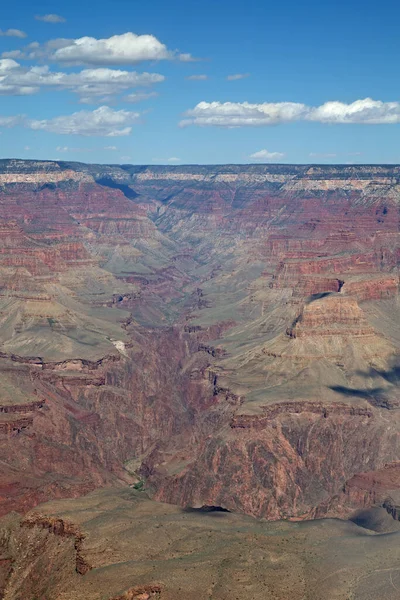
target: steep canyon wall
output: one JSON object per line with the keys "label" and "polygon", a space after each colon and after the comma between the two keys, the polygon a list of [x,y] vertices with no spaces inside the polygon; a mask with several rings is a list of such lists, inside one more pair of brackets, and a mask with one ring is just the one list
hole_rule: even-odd
{"label": "steep canyon wall", "polygon": [[[400,442],[399,383],[400,310],[398,293],[400,166],[306,166],[276,165],[148,167],[9,160],[0,162],[0,487],[2,513],[27,509],[51,497],[78,496],[98,486],[142,480],[155,498],[185,506],[218,506],[272,519],[346,514],[358,504],[345,491],[358,474],[376,472],[399,460]],[[378,495],[359,494],[364,504],[384,502],[389,492],[381,485]]]}

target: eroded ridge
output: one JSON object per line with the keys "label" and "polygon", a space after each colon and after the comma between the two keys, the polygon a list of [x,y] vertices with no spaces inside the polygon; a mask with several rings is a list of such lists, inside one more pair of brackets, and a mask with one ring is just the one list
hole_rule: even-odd
{"label": "eroded ridge", "polygon": [[74,547],[76,554],[76,572],[83,576],[93,567],[86,561],[82,555],[83,544],[85,536],[77,525],[64,519],[55,517],[50,517],[39,514],[31,514],[24,518],[20,524],[21,527],[32,528],[36,527],[47,530],[49,533],[62,538],[72,538],[74,543]]}

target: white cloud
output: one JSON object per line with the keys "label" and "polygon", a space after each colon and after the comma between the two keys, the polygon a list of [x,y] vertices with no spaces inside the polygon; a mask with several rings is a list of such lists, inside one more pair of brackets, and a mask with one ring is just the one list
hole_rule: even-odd
{"label": "white cloud", "polygon": [[180,126],[194,125],[207,126],[233,127],[271,125],[286,121],[291,121],[300,119],[307,110],[306,106],[302,104],[287,102],[275,103],[252,104],[247,102],[239,103],[227,102],[223,103],[219,102],[201,102],[193,109],[189,110],[184,114],[189,118],[180,122]]}
{"label": "white cloud", "polygon": [[157,97],[159,93],[153,92],[149,92],[147,93],[143,92],[140,92],[136,93],[132,93],[127,95],[122,98],[126,102],[134,103],[138,103],[153,97]]}
{"label": "white cloud", "polygon": [[56,151],[61,153],[70,152],[75,152],[73,153],[80,152],[92,152],[95,150],[92,148],[72,147],[64,146],[56,146]]}
{"label": "white cloud", "polygon": [[162,164],[170,163],[171,164],[178,163],[182,162],[180,158],[176,157],[171,157],[169,158],[154,158],[153,157],[152,162]]}
{"label": "white cloud", "polygon": [[203,81],[208,79],[208,76],[205,74],[200,74],[198,75],[192,75],[185,78],[188,80],[199,81]]}
{"label": "white cloud", "polygon": [[35,18],[36,20],[54,24],[67,22],[65,18],[59,15],[55,14],[46,14],[44,15],[36,15]]}
{"label": "white cloud", "polygon": [[244,73],[246,74],[236,74],[228,75],[226,78],[226,80],[230,81],[234,81],[243,79],[248,77],[251,75],[248,73]]}
{"label": "white cloud", "polygon": [[178,59],[183,62],[196,62],[200,60],[202,59],[199,59],[195,58],[189,53],[182,53],[177,55]]}
{"label": "white cloud", "polygon": [[12,70],[17,68],[19,67],[19,63],[14,60],[10,58],[5,58],[7,59],[1,59],[0,62],[0,74],[1,76],[6,75]]}
{"label": "white cloud", "polygon": [[13,37],[21,38],[26,38],[28,35],[24,32],[18,29],[9,29],[5,31],[0,30],[0,36]]}
{"label": "white cloud", "polygon": [[63,134],[89,136],[103,136],[108,137],[125,136],[130,134],[132,129],[131,125],[139,120],[139,113],[122,110],[117,111],[106,106],[102,106],[92,112],[84,110],[69,115],[56,117],[46,120],[32,120],[27,123],[27,126],[35,130],[43,130],[59,134]]}
{"label": "white cloud", "polygon": [[4,117],[0,116],[0,127],[11,128],[24,123],[24,117],[21,115],[16,115],[18,116],[14,116]]}
{"label": "white cloud", "polygon": [[308,155],[312,158],[333,158],[337,157],[337,154],[335,153],[318,153],[312,152]]}
{"label": "white cloud", "polygon": [[109,38],[101,39],[86,36],[78,39],[59,39],[51,40],[42,46],[31,47],[30,59],[46,57],[50,60],[71,65],[109,66],[128,65],[133,65],[143,61],[164,60],[179,60],[185,62],[194,60],[190,54],[180,54],[176,51],[171,51],[153,35],[139,35],[129,32],[119,35],[115,35]]}
{"label": "white cloud", "polygon": [[101,150],[112,151],[117,151],[118,148],[115,146],[105,146],[101,148],[92,148],[78,147],[60,146],[56,146],[56,151],[61,153],[72,152],[92,152],[99,149]]}
{"label": "white cloud", "polygon": [[106,68],[90,69],[85,69],[77,73],[51,72],[48,66],[25,68],[11,58],[2,58],[0,62],[0,95],[30,95],[39,92],[42,87],[55,90],[68,90],[79,95],[82,101],[88,103],[108,100],[113,96],[134,87],[149,86],[164,81],[165,76],[155,73],[140,73]]}
{"label": "white cloud", "polygon": [[18,58],[21,59],[26,57],[25,53],[20,50],[15,50],[11,51],[4,51],[1,55],[1,57],[5,59],[7,58],[14,59]]}
{"label": "white cloud", "polygon": [[287,102],[254,104],[246,102],[241,103],[227,102],[201,102],[185,113],[186,119],[181,121],[180,126],[184,127],[189,125],[226,127],[230,128],[235,127],[250,126],[254,127],[272,125],[297,121],[312,121],[324,123],[334,123],[387,124],[400,123],[400,102],[382,102],[368,98],[348,104],[337,102],[328,102],[318,107],[314,107],[299,103]]}
{"label": "white cloud", "polygon": [[262,150],[256,152],[250,155],[249,158],[252,159],[259,161],[265,162],[266,161],[276,161],[282,159],[285,155],[284,153],[278,152],[270,152],[266,149],[262,149]]}
{"label": "white cloud", "polygon": [[326,123],[362,123],[373,124],[396,123],[400,122],[400,102],[389,102],[375,101],[369,98],[358,100],[350,104],[335,101],[327,102],[319,107],[311,109],[308,119],[314,121]]}

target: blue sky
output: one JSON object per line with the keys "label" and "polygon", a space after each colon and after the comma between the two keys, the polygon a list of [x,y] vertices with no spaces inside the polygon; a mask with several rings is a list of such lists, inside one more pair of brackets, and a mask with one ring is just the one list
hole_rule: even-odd
{"label": "blue sky", "polygon": [[29,2],[24,0],[2,7],[0,25],[0,156],[101,162],[146,164],[282,162],[298,163],[400,163],[400,101],[398,69],[400,54],[398,27],[400,8],[395,1],[376,2],[355,0],[332,3],[288,0],[284,3],[230,0],[108,1]]}

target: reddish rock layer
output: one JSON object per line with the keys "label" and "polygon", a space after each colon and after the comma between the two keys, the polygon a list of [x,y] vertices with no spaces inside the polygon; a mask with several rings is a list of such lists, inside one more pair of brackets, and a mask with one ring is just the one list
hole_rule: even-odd
{"label": "reddish rock layer", "polygon": [[[399,167],[234,166],[165,168],[95,166],[5,161],[0,163],[0,376],[18,368],[19,385],[13,380],[9,394],[23,396],[25,402],[1,402],[12,419],[0,421],[1,511],[24,510],[49,497],[76,496],[97,486],[146,478],[156,497],[185,505],[222,506],[269,518],[304,515],[339,494],[347,480],[396,459],[398,448],[397,414],[392,417],[389,431],[385,411],[396,406],[398,335],[396,325],[399,248]],[[21,404],[22,419],[10,412]]]}

